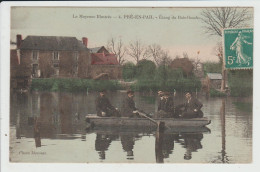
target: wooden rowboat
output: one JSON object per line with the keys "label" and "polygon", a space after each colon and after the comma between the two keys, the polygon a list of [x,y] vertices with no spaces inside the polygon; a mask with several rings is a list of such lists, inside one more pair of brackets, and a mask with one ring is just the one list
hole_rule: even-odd
{"label": "wooden rowboat", "polygon": [[[119,117],[101,117],[91,114],[90,114],[86,116],[86,122],[91,125],[93,126],[106,127],[135,127],[139,128],[146,127],[157,127],[155,123],[150,120],[146,118],[139,118]],[[184,127],[203,127],[211,123],[211,122],[212,121],[205,117],[201,118],[193,118],[189,119],[177,118],[154,118],[155,121],[160,122],[164,122],[166,126],[171,127],[169,128]]]}
{"label": "wooden rowboat", "polygon": [[[157,128],[153,127],[155,126],[149,127],[121,127],[101,126],[92,126],[94,127],[90,127],[86,128],[86,133],[90,133],[109,134],[120,134],[118,135],[125,134],[139,134],[148,135],[153,134],[154,136],[157,131]],[[202,133],[206,134],[211,133],[211,130],[209,128],[205,127],[175,127],[173,128],[166,128],[164,132],[164,134],[183,133]]]}

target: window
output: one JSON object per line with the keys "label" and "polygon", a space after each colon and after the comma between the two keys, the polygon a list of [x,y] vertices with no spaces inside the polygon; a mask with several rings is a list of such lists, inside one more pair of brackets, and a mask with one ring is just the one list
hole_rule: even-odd
{"label": "window", "polygon": [[77,62],[78,60],[78,52],[76,50],[74,53],[74,58]]}
{"label": "window", "polygon": [[53,59],[55,60],[59,60],[59,52],[53,52]]}
{"label": "window", "polygon": [[34,51],[33,50],[32,55],[33,60],[38,60],[39,52],[38,51]]}
{"label": "window", "polygon": [[59,68],[59,63],[54,63],[53,66],[55,68]]}
{"label": "window", "polygon": [[35,77],[37,77],[38,68],[38,64],[33,64],[33,70],[32,75]]}

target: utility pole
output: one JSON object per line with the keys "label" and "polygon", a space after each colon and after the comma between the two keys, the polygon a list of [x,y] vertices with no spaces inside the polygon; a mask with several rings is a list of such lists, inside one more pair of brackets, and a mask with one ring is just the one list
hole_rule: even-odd
{"label": "utility pole", "polygon": [[[221,92],[224,92],[226,87],[227,79],[227,70],[225,69],[225,65],[224,60],[223,58],[222,66],[222,77],[221,88]],[[218,54],[222,59],[223,57],[223,55],[224,54]]]}

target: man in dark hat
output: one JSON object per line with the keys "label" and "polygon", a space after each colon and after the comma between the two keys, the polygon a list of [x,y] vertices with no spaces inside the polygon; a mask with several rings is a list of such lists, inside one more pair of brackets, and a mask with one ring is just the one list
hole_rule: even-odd
{"label": "man in dark hat", "polygon": [[187,91],[185,95],[186,99],[186,102],[184,104],[178,105],[178,109],[182,108],[183,107],[184,107],[184,111],[183,112],[180,116],[180,117],[187,118],[192,118],[203,117],[203,111],[202,113],[201,109],[203,105],[201,102],[194,97],[193,97],[191,92],[189,91]]}
{"label": "man in dark hat", "polygon": [[97,115],[103,117],[116,116],[120,116],[119,113],[115,107],[111,105],[110,101],[109,100],[106,96],[106,92],[107,91],[103,90],[99,92],[99,96],[97,98],[95,102],[96,103],[96,107]]}
{"label": "man in dark hat", "polygon": [[133,117],[138,116],[137,112],[137,108],[135,107],[135,103],[133,99],[134,97],[134,91],[129,90],[128,92],[127,90],[127,96],[124,100],[122,105],[121,112],[122,116],[127,117]]}
{"label": "man in dark hat", "polygon": [[169,92],[164,92],[163,95],[162,99],[159,102],[158,107],[158,111],[156,115],[154,116],[157,118],[167,118],[174,117],[174,103],[173,99],[170,94]]}

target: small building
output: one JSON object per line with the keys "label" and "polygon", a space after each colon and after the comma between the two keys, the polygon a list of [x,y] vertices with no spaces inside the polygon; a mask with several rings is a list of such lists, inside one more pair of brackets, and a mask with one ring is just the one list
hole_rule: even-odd
{"label": "small building", "polygon": [[91,78],[98,79],[120,79],[122,76],[122,68],[119,63],[117,59],[115,54],[110,53],[103,45],[102,47],[90,48],[91,56],[91,65],[90,74]]}
{"label": "small building", "polygon": [[207,73],[206,79],[208,87],[211,88],[217,89],[221,89],[222,75],[223,74],[217,73]]}

